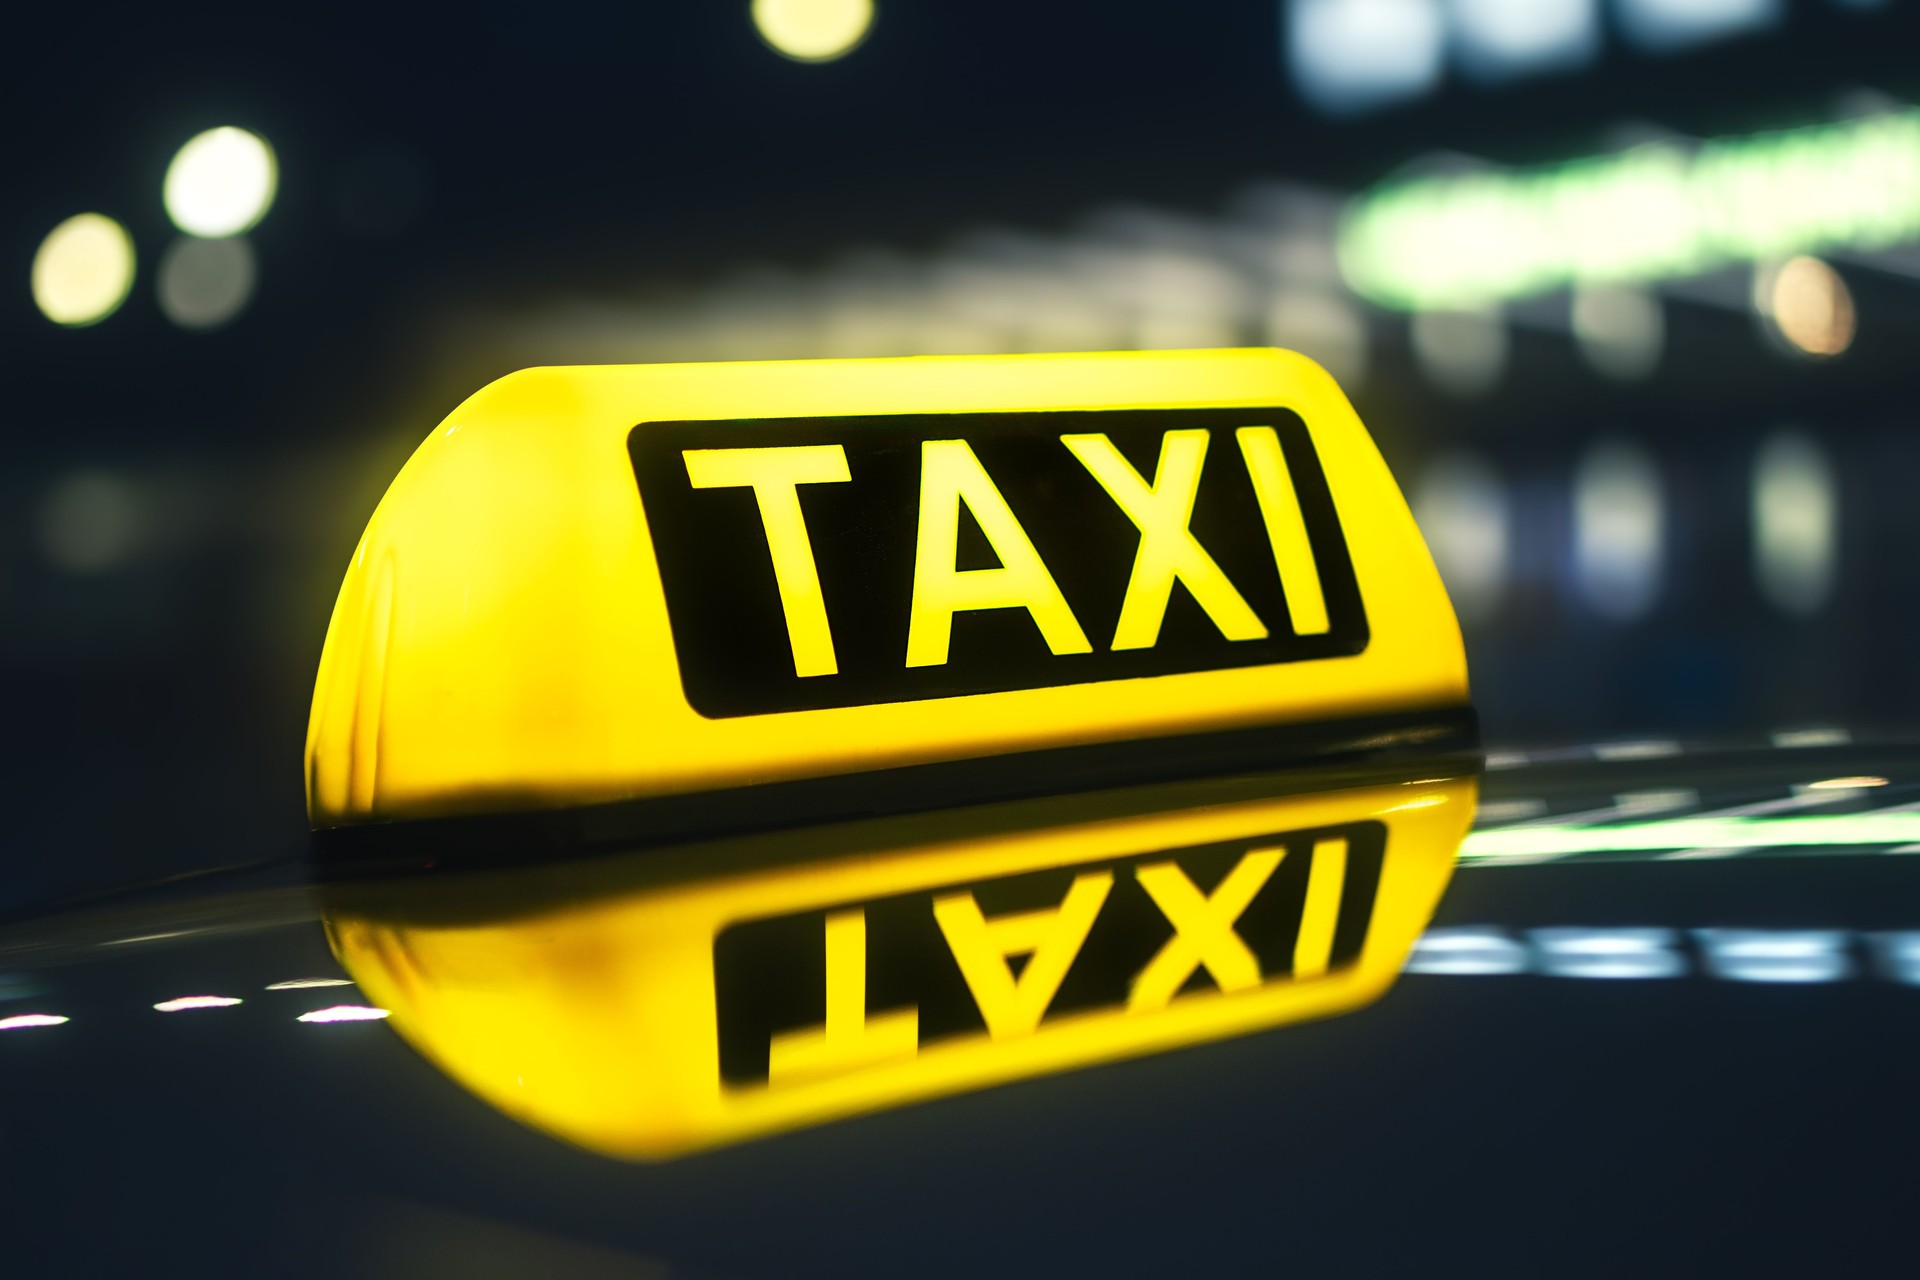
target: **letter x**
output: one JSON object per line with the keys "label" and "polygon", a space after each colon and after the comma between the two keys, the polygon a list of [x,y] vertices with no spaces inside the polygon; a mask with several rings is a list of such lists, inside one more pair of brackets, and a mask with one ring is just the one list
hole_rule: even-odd
{"label": "letter x", "polygon": [[1104,434],[1065,435],[1062,440],[1139,530],[1140,540],[1111,647],[1115,650],[1150,648],[1156,644],[1175,580],[1181,581],[1227,640],[1237,641],[1266,638],[1268,630],[1189,528],[1210,436],[1205,428],[1164,432],[1154,480],[1150,486]]}
{"label": "letter x", "polygon": [[1258,985],[1262,978],[1256,957],[1234,930],[1235,923],[1269,879],[1286,853],[1284,848],[1249,851],[1209,896],[1202,893],[1176,863],[1164,862],[1137,868],[1136,877],[1177,932],[1134,979],[1128,1005],[1130,1013],[1164,1008],[1192,974],[1203,964],[1221,991],[1236,991]]}

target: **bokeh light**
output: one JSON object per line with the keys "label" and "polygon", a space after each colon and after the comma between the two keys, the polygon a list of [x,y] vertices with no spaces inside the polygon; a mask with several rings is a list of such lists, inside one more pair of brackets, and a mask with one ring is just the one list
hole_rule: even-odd
{"label": "bokeh light", "polygon": [[784,56],[798,61],[825,62],[844,56],[860,44],[870,29],[874,15],[873,0],[753,0],[752,15],[756,28],[769,45]]}
{"label": "bokeh light", "polygon": [[1701,929],[1695,932],[1702,944],[1708,972],[1715,977],[1734,981],[1801,984],[1841,981],[1855,974],[1846,933],[1838,930]]}
{"label": "bokeh light", "polygon": [[188,236],[177,238],[166,250],[159,263],[156,286],[161,310],[173,323],[187,329],[211,329],[228,322],[243,309],[253,294],[256,278],[255,256],[249,242],[241,237],[206,239]]}
{"label": "bokeh light", "polygon": [[1302,95],[1318,110],[1334,115],[1358,112],[1419,96],[1435,87],[1441,75],[1446,44],[1445,22],[1437,0],[1296,0],[1288,7],[1286,48],[1293,77]]}
{"label": "bokeh light", "polygon": [[1781,0],[1617,0],[1616,19],[1629,39],[1652,53],[1674,52],[1758,30],[1779,22],[1784,6]]}
{"label": "bokeh light", "polygon": [[1756,455],[1751,480],[1752,545],[1755,577],[1763,595],[1781,611],[1806,617],[1820,610],[1832,590],[1838,555],[1838,493],[1833,467],[1824,450],[1810,437],[1798,431],[1782,430],[1767,440]]}
{"label": "bokeh light", "polygon": [[1475,165],[1393,176],[1355,198],[1340,226],[1338,251],[1342,273],[1356,292],[1378,304],[1399,309],[1444,309],[1523,299],[1571,285],[1675,281],[1732,265],[1837,249],[1865,255],[1920,237],[1920,184],[1911,177],[1920,161],[1920,110],[1905,108],[1787,130],[1690,141],[1668,138],[1594,156],[1512,170]]}
{"label": "bokeh light", "polygon": [[1369,355],[1369,336],[1365,319],[1356,307],[1330,289],[1281,289],[1271,297],[1265,316],[1267,341],[1273,345],[1301,352],[1320,363],[1351,393],[1365,378]]}
{"label": "bokeh light", "polygon": [[200,133],[182,146],[168,167],[162,192],[168,215],[179,229],[193,236],[222,237],[246,232],[266,215],[277,193],[278,167],[273,149],[260,136],[236,127],[220,127]]}
{"label": "bokeh light", "polygon": [[112,568],[123,562],[133,551],[139,538],[141,514],[138,496],[133,486],[119,475],[95,471],[81,471],[64,478],[51,489],[40,506],[37,523],[40,542],[49,560],[58,568],[71,573],[92,573]]}
{"label": "bokeh light", "polygon": [[1529,967],[1530,959],[1527,948],[1501,930],[1482,927],[1454,927],[1429,930],[1417,943],[1406,964],[1406,973],[1469,976],[1524,973]]}
{"label": "bokeh light", "polygon": [[1492,81],[1571,68],[1590,61],[1598,51],[1601,24],[1596,0],[1451,0],[1448,9],[1455,55],[1469,75]]}
{"label": "bokeh light", "polygon": [[1539,971],[1547,976],[1598,980],[1637,980],[1677,978],[1687,969],[1684,956],[1678,951],[1679,935],[1673,929],[1640,927],[1556,927],[1530,930],[1529,936],[1534,945]]}
{"label": "bokeh light", "polygon": [[1774,270],[1760,272],[1756,303],[1780,336],[1798,352],[1817,357],[1833,357],[1845,351],[1854,341],[1856,322],[1852,296],[1844,281],[1827,263],[1808,255],[1792,258]]}
{"label": "bokeh light", "polygon": [[1570,318],[1579,349],[1590,366],[1607,375],[1625,381],[1649,376],[1659,364],[1665,337],[1664,313],[1658,298],[1648,291],[1620,285],[1585,285],[1573,290]]}
{"label": "bokeh light", "polygon": [[97,213],[82,213],[64,220],[45,237],[35,255],[31,271],[31,286],[36,305],[52,322],[69,327],[83,327],[101,321],[117,310],[129,293],[136,271],[135,252],[130,236],[116,220]]}
{"label": "bokeh light", "polygon": [[1620,622],[1640,618],[1651,609],[1659,594],[1666,527],[1665,501],[1659,474],[1651,458],[1639,447],[1623,440],[1602,440],[1584,455],[1574,476],[1574,575],[1577,592],[1596,613]]}
{"label": "bokeh light", "polygon": [[1491,310],[1441,310],[1417,312],[1411,322],[1410,340],[1419,365],[1428,378],[1447,393],[1460,396],[1482,395],[1492,389],[1504,373],[1509,353],[1509,340],[1503,317]]}
{"label": "bokeh light", "polygon": [[1511,554],[1511,516],[1506,491],[1493,467],[1472,454],[1456,453],[1440,456],[1427,467],[1413,493],[1413,510],[1459,615],[1470,623],[1483,620],[1497,608],[1506,585]]}

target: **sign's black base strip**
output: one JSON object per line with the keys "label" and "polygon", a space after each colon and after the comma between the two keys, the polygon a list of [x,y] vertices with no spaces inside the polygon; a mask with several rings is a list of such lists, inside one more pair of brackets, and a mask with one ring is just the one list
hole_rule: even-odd
{"label": "sign's black base strip", "polygon": [[514,808],[525,799],[501,792],[472,795],[473,815],[371,823],[314,832],[311,846],[316,876],[327,879],[437,868],[501,866],[599,853],[622,852],[830,823],[1285,768],[1345,764],[1377,764],[1478,751],[1478,719],[1468,706],[1388,715],[1065,748],[562,809]]}

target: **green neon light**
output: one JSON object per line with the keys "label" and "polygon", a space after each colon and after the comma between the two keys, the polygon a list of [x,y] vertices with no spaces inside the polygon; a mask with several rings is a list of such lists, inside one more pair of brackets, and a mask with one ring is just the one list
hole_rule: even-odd
{"label": "green neon light", "polygon": [[1903,812],[1763,818],[1685,818],[1613,825],[1557,825],[1521,826],[1472,832],[1464,842],[1461,859],[1555,857],[1591,853],[1704,849],[1737,850],[1784,846],[1894,845],[1920,842],[1920,812]]}
{"label": "green neon light", "polygon": [[1377,304],[1409,310],[1479,306],[1580,283],[1622,283],[1688,275],[1724,265],[1831,249],[1876,250],[1920,235],[1920,110],[1904,109],[1854,121],[1684,145],[1663,142],[1538,169],[1413,179],[1386,183],[1354,199],[1342,224],[1338,243],[1341,268],[1352,288]]}

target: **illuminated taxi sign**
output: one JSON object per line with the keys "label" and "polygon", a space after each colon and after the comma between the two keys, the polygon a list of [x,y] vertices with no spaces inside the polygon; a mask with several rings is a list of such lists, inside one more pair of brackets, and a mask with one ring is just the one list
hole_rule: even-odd
{"label": "illuminated taxi sign", "polygon": [[[1473,808],[1474,781],[1456,776],[1361,787],[1333,794],[1257,799],[1265,781],[1168,788],[1149,811],[1115,815],[1085,799],[1018,805],[1014,824],[943,815],[817,830],[805,836],[806,863],[669,885],[581,892],[594,873],[569,867],[561,903],[463,919],[448,910],[459,894],[443,883],[332,890],[328,934],[342,963],[405,1039],[461,1084],[523,1123],[609,1156],[651,1160],[893,1106],[1353,1010],[1379,997],[1393,982],[1444,889]],[[796,843],[788,833],[687,850],[686,865],[739,866]],[[523,874],[494,879],[487,893],[508,904],[529,896]]]}
{"label": "illuminated taxi sign", "polygon": [[1320,368],[1291,352],[1245,351],[532,369],[491,384],[453,412],[397,476],[355,552],[328,631],[308,734],[308,802],[314,825],[634,800],[1028,752],[1464,705],[1465,662],[1452,610],[1400,492],[1343,396]]}
{"label": "illuminated taxi sign", "polygon": [[1291,409],[1227,409],[916,415],[644,424],[632,430],[630,448],[660,567],[684,690],[696,711],[714,717],[912,700],[1351,655],[1366,647],[1366,618],[1332,499],[1305,426]]}

